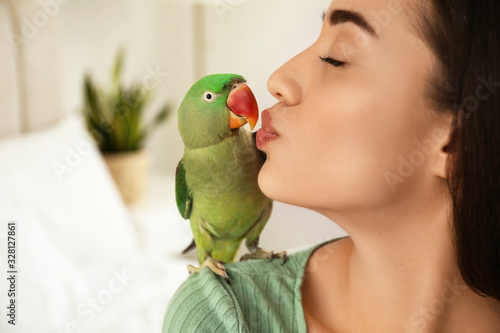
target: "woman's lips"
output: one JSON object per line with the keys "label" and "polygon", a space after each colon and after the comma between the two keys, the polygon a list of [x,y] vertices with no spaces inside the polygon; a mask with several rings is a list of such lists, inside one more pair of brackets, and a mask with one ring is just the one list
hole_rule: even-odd
{"label": "woman's lips", "polygon": [[264,146],[269,142],[275,139],[279,136],[276,131],[272,126],[272,119],[268,110],[267,109],[262,112],[261,116],[262,122],[262,127],[257,131],[256,140],[256,144],[258,149],[263,151]]}

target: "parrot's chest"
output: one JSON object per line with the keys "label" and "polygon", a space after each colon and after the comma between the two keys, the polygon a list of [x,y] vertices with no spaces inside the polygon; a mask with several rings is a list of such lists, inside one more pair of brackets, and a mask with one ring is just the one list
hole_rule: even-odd
{"label": "parrot's chest", "polygon": [[193,200],[193,214],[202,216],[208,223],[235,224],[243,223],[242,220],[247,218],[254,219],[254,215],[258,217],[270,201],[259,189],[257,179],[263,161],[258,150],[254,146],[251,137],[242,137],[208,148],[186,151],[183,158],[186,172],[186,182]]}
{"label": "parrot's chest", "polygon": [[253,189],[257,184],[257,177],[263,162],[256,148],[252,147],[251,143],[247,143],[241,139],[225,144],[221,144],[204,149],[185,152],[184,157],[186,173],[186,182],[191,191],[196,195],[202,192],[205,196],[212,197],[218,197],[226,195],[231,196],[236,196],[240,193],[245,194]]}

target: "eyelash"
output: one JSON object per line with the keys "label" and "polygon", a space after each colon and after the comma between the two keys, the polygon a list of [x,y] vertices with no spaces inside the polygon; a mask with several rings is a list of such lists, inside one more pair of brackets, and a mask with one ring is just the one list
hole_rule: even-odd
{"label": "eyelash", "polygon": [[322,57],[320,56],[321,61],[322,61],[331,65],[335,67],[341,67],[345,65],[345,62],[339,61],[330,57]]}

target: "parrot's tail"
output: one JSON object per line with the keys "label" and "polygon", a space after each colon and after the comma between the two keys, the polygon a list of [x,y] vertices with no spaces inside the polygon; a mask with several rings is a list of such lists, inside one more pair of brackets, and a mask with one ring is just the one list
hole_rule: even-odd
{"label": "parrot's tail", "polygon": [[190,245],[182,251],[182,254],[185,254],[195,249],[196,247],[196,245],[194,239],[193,239]]}

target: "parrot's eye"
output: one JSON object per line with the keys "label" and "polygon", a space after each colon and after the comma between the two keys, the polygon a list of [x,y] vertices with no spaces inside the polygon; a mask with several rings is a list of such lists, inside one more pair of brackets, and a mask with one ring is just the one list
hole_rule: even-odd
{"label": "parrot's eye", "polygon": [[215,100],[216,96],[216,94],[214,94],[214,93],[210,91],[207,91],[203,93],[203,99],[208,102],[213,102]]}

